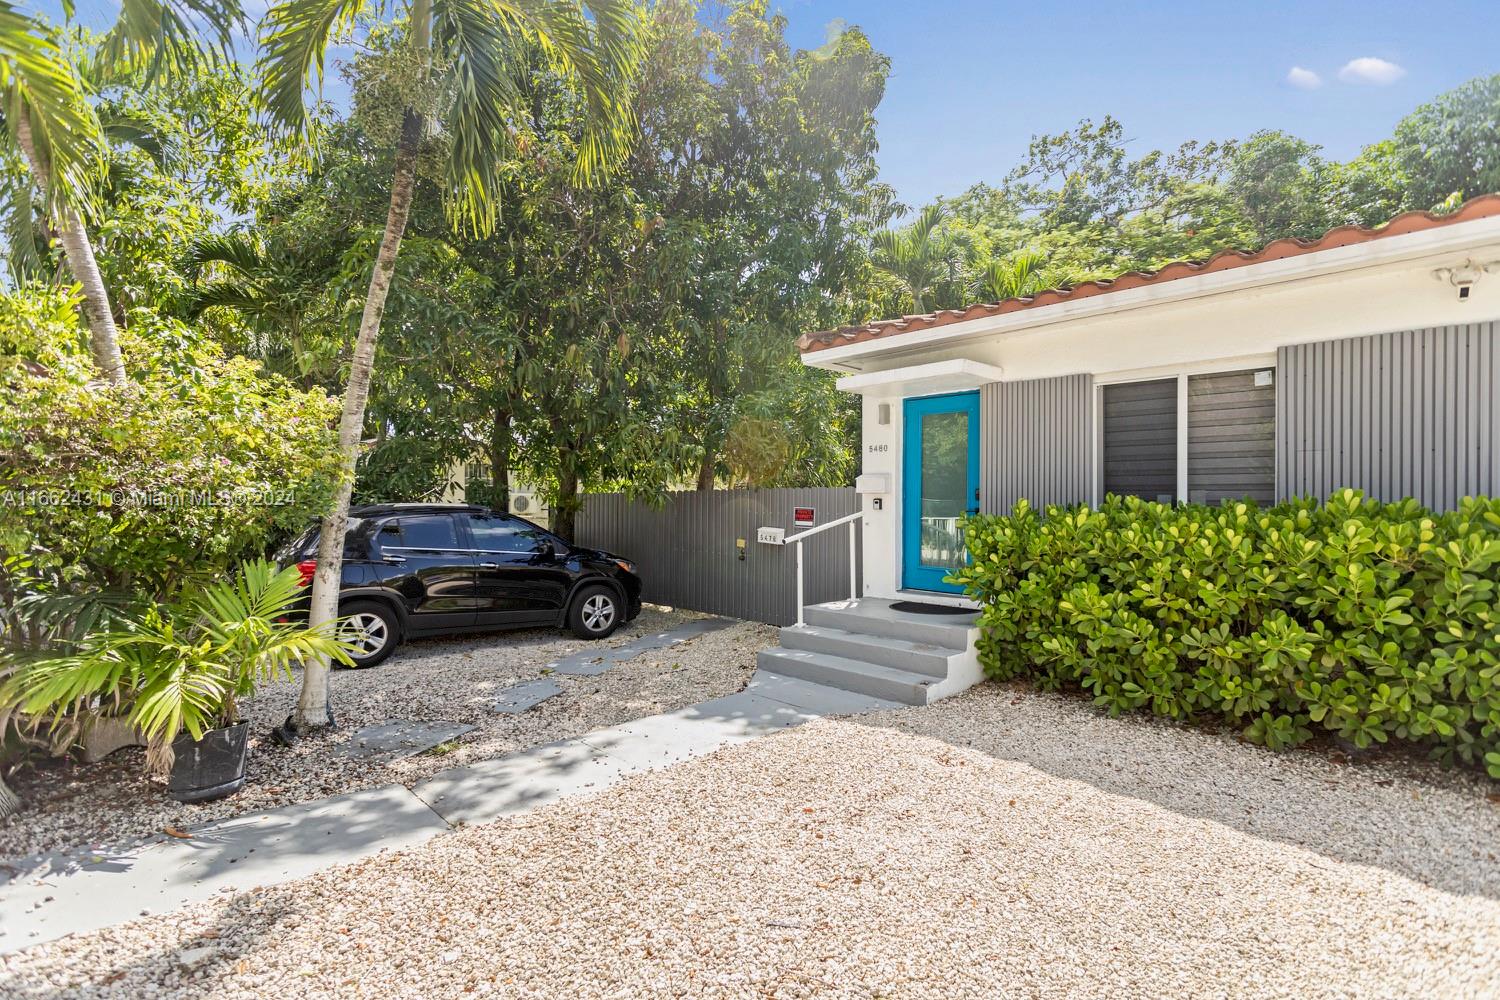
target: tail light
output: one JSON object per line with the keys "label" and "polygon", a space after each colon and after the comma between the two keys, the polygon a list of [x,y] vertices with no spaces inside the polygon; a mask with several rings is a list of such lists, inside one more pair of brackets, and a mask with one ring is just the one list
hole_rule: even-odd
{"label": "tail light", "polygon": [[300,585],[304,587],[310,586],[313,581],[317,566],[316,560],[305,560],[295,564],[300,574]]}

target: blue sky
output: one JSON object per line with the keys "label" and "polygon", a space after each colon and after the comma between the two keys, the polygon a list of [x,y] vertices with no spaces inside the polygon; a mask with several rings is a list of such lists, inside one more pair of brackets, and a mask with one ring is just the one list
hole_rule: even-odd
{"label": "blue sky", "polygon": [[[1323,146],[1327,155],[1347,159],[1364,145],[1388,136],[1395,123],[1418,104],[1474,76],[1500,72],[1500,4],[1497,0],[1314,2],[1145,3],[1141,2],[987,3],[970,0],[779,0],[794,45],[810,48],[824,42],[826,24],[840,18],[862,27],[894,63],[885,99],[878,112],[881,172],[907,204],[919,205],[939,194],[957,194],[978,180],[998,181],[1023,155],[1032,134],[1065,130],[1082,117],[1116,116],[1141,150],[1174,147],[1183,140],[1242,137],[1259,128],[1281,128]],[[1317,74],[1322,85],[1307,90],[1287,80],[1294,66]],[[1357,64],[1340,80],[1340,69],[1365,57],[1395,65],[1403,74],[1373,63]]]}
{"label": "blue sky", "polygon": [[[1237,138],[1261,128],[1281,128],[1323,146],[1327,156],[1346,159],[1368,143],[1387,136],[1396,122],[1418,104],[1474,76],[1500,71],[1500,0],[1374,0],[1189,3],[1075,0],[1066,5],[962,0],[771,0],[788,17],[790,42],[805,49],[823,44],[829,25],[840,20],[862,27],[893,63],[885,100],[878,110],[881,172],[907,204],[919,205],[940,194],[957,194],[977,181],[998,181],[1022,157],[1032,134],[1065,130],[1082,117],[1116,116],[1140,150],[1174,147],[1185,139]],[[102,27],[112,21],[118,0],[78,0],[80,20]],[[331,68],[326,95],[336,99],[342,85]],[[247,11],[262,12],[267,0],[244,0]],[[55,17],[56,0],[32,0]]]}

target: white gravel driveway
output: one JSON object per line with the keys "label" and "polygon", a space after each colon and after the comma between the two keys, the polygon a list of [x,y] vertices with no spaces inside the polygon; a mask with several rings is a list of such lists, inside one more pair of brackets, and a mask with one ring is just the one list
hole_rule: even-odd
{"label": "white gravel driveway", "polygon": [[1315,754],[1274,756],[1229,738],[1142,720],[1106,720],[1082,702],[989,685],[939,705],[853,719],[825,719],[505,821],[448,834],[410,852],[377,856],[345,869],[43,946],[0,960],[0,988],[15,996],[592,997],[1475,997],[1500,995],[1500,869],[1491,853],[1500,839],[1500,814],[1483,779],[1394,764],[1343,766]]}
{"label": "white gravel driveway", "polygon": [[[398,781],[410,785],[456,765],[487,759],[649,715],[672,710],[740,690],[753,672],[756,651],[776,641],[773,627],[744,622],[666,649],[648,651],[595,677],[550,674],[564,692],[517,716],[490,710],[502,688],[541,677],[546,664],[575,651],[599,651],[705,616],[647,605],[639,617],[603,642],[589,642],[552,628],[413,641],[380,666],[365,670],[336,669],[331,676],[331,703],[340,728],[287,749],[274,746],[265,738],[294,708],[301,676],[266,686],[240,707],[252,734],[247,786],[237,794],[214,802],[185,806],[166,799],[163,785],[144,778],[143,751],[128,748],[93,766],[79,766],[66,761],[46,761],[12,782],[27,804],[22,813],[0,822],[0,859],[88,844],[112,847],[160,834],[167,825],[179,828]],[[334,752],[356,729],[391,719],[458,722],[477,727],[441,750],[385,763],[346,757]]]}

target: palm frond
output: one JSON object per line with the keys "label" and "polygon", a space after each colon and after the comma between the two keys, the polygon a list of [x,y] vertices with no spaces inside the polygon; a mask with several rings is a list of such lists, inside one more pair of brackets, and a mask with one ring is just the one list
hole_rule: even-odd
{"label": "palm frond", "polygon": [[92,207],[95,181],[102,176],[104,146],[98,120],[88,101],[84,83],[51,29],[18,11],[8,0],[0,0],[0,113],[11,141],[24,150],[41,176],[36,178],[53,212],[65,205],[82,211]]}
{"label": "palm frond", "polygon": [[510,140],[508,112],[522,104],[516,81],[515,53],[526,43],[526,35],[515,20],[496,16],[493,0],[435,0],[433,7],[433,38],[435,47],[451,59],[454,96],[447,125],[453,141],[448,166],[446,209],[455,228],[466,228],[480,235],[492,230],[496,217],[498,170]]}
{"label": "palm frond", "polygon": [[1029,248],[1018,251],[1007,258],[991,259],[980,272],[974,282],[974,292],[995,301],[1031,296],[1062,283],[1045,271],[1045,257],[1038,251]]}
{"label": "palm frond", "polygon": [[244,27],[245,19],[239,0],[121,0],[120,12],[95,54],[96,67],[106,80],[137,74],[149,80],[172,76],[213,60],[231,58],[234,34]]}
{"label": "palm frond", "polygon": [[589,111],[574,170],[574,182],[590,186],[605,177],[630,149],[634,122],[630,92],[642,53],[641,30],[637,10],[632,0],[586,0],[580,3],[560,3],[555,0],[495,0],[498,7],[512,7],[535,25],[536,36],[545,56],[557,71],[579,81]]}
{"label": "palm frond", "polygon": [[5,245],[6,268],[13,283],[18,286],[42,276],[45,269],[42,250],[43,234],[37,227],[40,206],[35,197],[35,188],[28,178],[8,175],[0,178],[0,238]]}
{"label": "palm frond", "polygon": [[254,237],[242,231],[202,235],[192,240],[183,259],[183,266],[195,280],[206,265],[214,263],[227,265],[243,275],[249,275],[261,268],[264,263],[264,254],[260,245]]}
{"label": "palm frond", "polygon": [[303,94],[309,87],[320,88],[324,73],[326,52],[329,41],[348,33],[357,18],[370,4],[370,0],[287,0],[270,9],[262,23],[261,34],[262,55],[257,64],[257,72],[262,81],[260,98],[273,123],[295,133],[305,133],[311,122]]}
{"label": "palm frond", "polygon": [[161,132],[147,116],[116,107],[99,110],[98,115],[103,136],[108,142],[130,145],[146,154],[159,169],[166,169],[178,151],[175,143]]}

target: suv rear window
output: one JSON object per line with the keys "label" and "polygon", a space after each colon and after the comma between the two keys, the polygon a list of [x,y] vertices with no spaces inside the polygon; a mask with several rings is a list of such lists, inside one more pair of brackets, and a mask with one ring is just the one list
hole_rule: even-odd
{"label": "suv rear window", "polygon": [[[311,525],[282,546],[273,554],[273,560],[279,565],[284,566],[316,557],[321,523],[315,520]],[[360,518],[350,517],[347,524],[343,557],[347,560],[368,559],[367,522]]]}
{"label": "suv rear window", "polygon": [[[386,548],[395,547],[408,548],[459,549],[456,527],[453,518],[448,515],[413,515],[400,517],[393,522],[387,522],[382,529],[382,546]],[[392,524],[397,528],[397,532],[391,532]]]}

